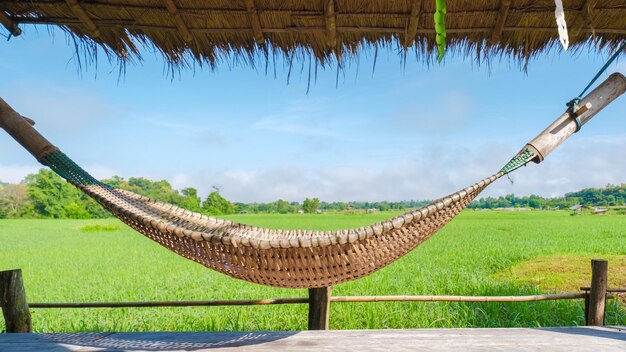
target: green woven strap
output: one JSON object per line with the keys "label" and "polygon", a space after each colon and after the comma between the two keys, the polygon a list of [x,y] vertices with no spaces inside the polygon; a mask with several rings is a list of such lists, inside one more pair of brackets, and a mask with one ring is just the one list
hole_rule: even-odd
{"label": "green woven strap", "polygon": [[70,182],[75,184],[90,185],[98,184],[99,185],[105,185],[96,179],[84,170],[63,153],[59,151],[57,151],[44,156],[41,160],[43,164],[49,167],[60,176]]}
{"label": "green woven strap", "polygon": [[533,157],[535,156],[530,150],[526,149],[515,157],[510,160],[499,172],[507,174],[515,170],[520,167],[525,165],[532,160]]}

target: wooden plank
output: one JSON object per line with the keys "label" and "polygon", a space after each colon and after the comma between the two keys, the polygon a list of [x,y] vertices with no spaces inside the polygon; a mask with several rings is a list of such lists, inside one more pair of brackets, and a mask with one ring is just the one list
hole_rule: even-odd
{"label": "wooden plank", "polygon": [[91,32],[90,35],[94,38],[100,37],[100,32],[97,27],[94,23],[89,16],[76,0],[66,0],[67,5],[74,14],[87,29]]}
{"label": "wooden plank", "polygon": [[170,14],[174,19],[177,28],[181,36],[186,43],[190,43],[194,40],[190,32],[181,15],[178,11],[177,7],[173,0],[164,0],[167,9]]}
{"label": "wooden plank", "polygon": [[498,44],[500,40],[501,35],[508,16],[511,0],[502,0],[500,4],[500,8],[492,34],[491,39],[491,44]]}
{"label": "wooden plank", "polygon": [[602,326],[605,322],[605,309],[606,305],[608,262],[607,260],[603,260],[593,259],[591,262],[592,269],[591,288],[589,294],[589,303],[587,319],[587,325],[592,326]]}
{"label": "wooden plank", "polygon": [[21,30],[15,22],[6,14],[2,11],[0,11],[0,24],[1,24],[14,36],[18,36],[21,34]]}
{"label": "wooden plank", "polygon": [[408,48],[412,46],[415,40],[417,34],[422,7],[422,0],[412,0],[411,5],[411,10],[407,25],[407,28],[405,34],[405,47]]}
{"label": "wooden plank", "polygon": [[264,45],[265,40],[259,17],[258,12],[255,5],[254,0],[246,0],[246,6],[250,20],[255,40],[258,45]]}
{"label": "wooden plank", "polygon": [[305,352],[322,351],[342,352],[347,351],[431,351],[438,352],[461,351],[495,351],[520,352],[534,351],[569,352],[589,352],[594,351],[623,352],[626,347],[626,327],[566,327],[564,328],[550,328],[449,329],[363,330],[270,332],[163,332],[99,334],[87,333],[40,334],[0,334],[0,350],[15,351],[39,351],[56,349],[67,351],[118,350],[178,351],[182,350],[205,351],[255,351],[301,351]]}
{"label": "wooden plank", "polygon": [[332,287],[324,287],[320,288],[309,288],[309,304],[308,327],[309,330],[329,330],[329,316],[330,300],[332,292]]}
{"label": "wooden plank", "polygon": [[324,9],[325,16],[326,34],[326,42],[328,47],[335,49],[337,46],[337,31],[336,22],[335,7],[334,0],[325,0]]}
{"label": "wooden plank", "polygon": [[5,322],[7,333],[28,333],[32,332],[31,318],[26,298],[25,290],[20,269],[4,271],[0,271],[0,306],[2,310]]}

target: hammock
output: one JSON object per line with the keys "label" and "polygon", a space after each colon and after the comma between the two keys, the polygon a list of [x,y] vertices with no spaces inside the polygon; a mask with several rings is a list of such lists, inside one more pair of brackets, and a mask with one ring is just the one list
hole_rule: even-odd
{"label": "hammock", "polygon": [[41,162],[98,202],[115,216],[135,230],[184,257],[232,277],[255,283],[279,287],[300,288],[325,287],[363,277],[390,264],[424,242],[459,213],[486,187],[499,178],[532,161],[540,162],[553,150],[626,89],[626,78],[620,74],[613,74],[605,82],[584,98],[576,108],[571,108],[528,144],[497,173],[469,187],[437,200],[426,206],[372,225],[349,230],[323,231],[293,230],[277,230],[254,227],[193,212],[168,204],[152,200],[128,191],[113,188],[95,179],[39,134],[32,126],[33,122],[16,112],[0,98],[0,125]]}

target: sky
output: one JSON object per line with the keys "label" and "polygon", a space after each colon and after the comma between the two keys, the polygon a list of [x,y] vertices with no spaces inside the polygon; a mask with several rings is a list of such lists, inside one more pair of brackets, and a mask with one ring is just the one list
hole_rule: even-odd
{"label": "sky", "polygon": [[[38,131],[97,178],[141,176],[170,182],[175,188],[196,187],[204,197],[217,185],[228,200],[240,202],[298,201],[315,196],[325,201],[370,201],[427,200],[450,194],[498,171],[521,148],[563,112],[567,101],[579,94],[610,54],[586,49],[573,53],[558,47],[530,61],[526,73],[514,62],[504,59],[481,65],[450,52],[442,64],[425,65],[409,57],[405,66],[396,50],[379,52],[374,68],[373,52],[367,52],[338,75],[334,67],[319,71],[307,92],[308,68],[295,67],[288,81],[285,65],[279,61],[276,72],[222,62],[214,72],[207,68],[183,71],[172,77],[159,55],[144,49],[142,62],[127,65],[124,75],[101,54],[96,65],[78,67],[75,52],[63,33],[26,25],[22,36],[0,41],[0,96],[21,114],[36,120]],[[489,187],[481,196],[497,196],[506,194],[556,196],[583,188],[626,183],[626,98],[621,96],[542,162],[519,170]],[[0,130],[0,181],[18,182],[42,166],[7,134]],[[600,79],[615,71],[626,73],[626,61],[624,55]]]}

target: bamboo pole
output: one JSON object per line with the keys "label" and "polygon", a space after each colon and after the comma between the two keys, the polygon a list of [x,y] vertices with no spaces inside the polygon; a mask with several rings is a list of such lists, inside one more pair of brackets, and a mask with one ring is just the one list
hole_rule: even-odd
{"label": "bamboo pole", "polygon": [[[306,304],[310,302],[310,298],[277,298],[275,299],[231,300],[185,301],[159,301],[137,302],[79,302],[57,303],[29,303],[29,308],[118,308],[141,307],[181,307],[204,306],[233,306],[256,305],[297,304]],[[347,303],[388,302],[499,302],[528,302],[535,301],[581,299],[585,298],[585,293],[566,293],[562,294],[553,294],[522,296],[434,296],[430,295],[416,296],[407,295],[399,296],[331,296],[328,302]]]}
{"label": "bamboo pole", "polygon": [[38,160],[41,161],[42,157],[50,153],[59,150],[34,129],[31,123],[35,123],[32,120],[25,118],[16,112],[0,97],[0,128],[2,128],[18,142]]}
{"label": "bamboo pole", "polygon": [[550,294],[522,296],[434,296],[430,295],[412,296],[337,296],[331,298],[331,302],[352,302],[356,303],[361,302],[449,302],[524,302],[552,300],[575,299],[581,299],[585,297],[585,293],[565,293],[563,294]]}
{"label": "bamboo pole", "polygon": [[79,302],[57,303],[30,303],[29,308],[119,308],[142,307],[183,307],[206,306],[237,306],[260,305],[300,304],[310,303],[308,298],[277,298],[275,299],[262,299],[240,300],[217,300],[195,301],[159,301],[137,302]]}
{"label": "bamboo pole", "polygon": [[[570,112],[566,112],[558,118],[547,128],[525,146],[522,150],[529,149],[536,152],[537,157],[534,161],[538,163],[544,160],[546,156],[555,149],[569,137],[576,132],[577,126],[575,119],[571,116]],[[611,75],[601,84],[581,100],[579,105],[587,109],[578,116],[581,126],[584,126],[589,120],[610,103],[626,91],[626,77],[620,73],[615,72]]]}
{"label": "bamboo pole", "polygon": [[2,310],[6,326],[7,333],[28,333],[32,332],[31,318],[26,297],[25,289],[23,283],[21,269],[0,271],[0,306]]}

